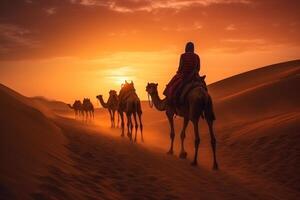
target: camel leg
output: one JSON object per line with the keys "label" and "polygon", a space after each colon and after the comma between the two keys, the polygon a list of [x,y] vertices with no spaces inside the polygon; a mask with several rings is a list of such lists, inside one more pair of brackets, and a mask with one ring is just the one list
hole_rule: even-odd
{"label": "camel leg", "polygon": [[111,116],[110,114],[111,118],[111,128],[115,127],[114,126],[113,115],[113,110],[110,109]]}
{"label": "camel leg", "polygon": [[181,132],[181,151],[179,157],[182,159],[186,159],[187,155],[187,153],[184,149],[184,145],[185,135],[186,129],[188,125],[189,120],[188,117],[184,117],[183,126],[183,128]]}
{"label": "camel leg", "polygon": [[137,121],[136,112],[133,113],[133,114],[135,125],[135,133],[134,142],[136,142],[137,138],[138,122]]}
{"label": "camel leg", "polygon": [[207,120],[208,128],[209,126],[209,131],[211,139],[211,145],[213,153],[213,168],[214,170],[218,170],[218,165],[216,155],[216,141],[213,129],[213,121],[211,120]]}
{"label": "camel leg", "polygon": [[118,114],[117,119],[117,129],[119,126],[119,120],[120,122],[119,116],[120,114],[117,110],[117,116]]}
{"label": "camel leg", "polygon": [[191,165],[196,166],[197,164],[198,150],[200,142],[199,130],[198,125],[198,121],[200,120],[196,119],[198,120],[193,120],[194,131],[195,135],[195,153],[193,163],[192,161]]}
{"label": "camel leg", "polygon": [[131,141],[132,139],[131,128],[132,124],[131,117],[131,113],[127,112],[126,114],[127,118],[127,135],[130,139]]}
{"label": "camel leg", "polygon": [[138,112],[139,121],[140,125],[141,137],[141,141],[144,142],[143,133],[143,128],[142,117],[142,113],[140,112]]}
{"label": "camel leg", "polygon": [[120,112],[121,121],[121,125],[122,131],[121,136],[124,137],[124,117],[123,112]]}
{"label": "camel leg", "polygon": [[173,146],[175,135],[174,127],[173,114],[171,113],[167,113],[168,120],[170,125],[170,137],[171,141],[170,150],[166,153],[172,155],[173,153]]}
{"label": "camel leg", "polygon": [[110,109],[108,109],[110,117],[111,126],[112,128],[112,113]]}
{"label": "camel leg", "polygon": [[131,141],[132,139],[133,125],[132,119],[131,118],[131,114],[130,116],[130,137]]}
{"label": "camel leg", "polygon": [[114,129],[115,126],[115,110],[112,110],[112,125]]}

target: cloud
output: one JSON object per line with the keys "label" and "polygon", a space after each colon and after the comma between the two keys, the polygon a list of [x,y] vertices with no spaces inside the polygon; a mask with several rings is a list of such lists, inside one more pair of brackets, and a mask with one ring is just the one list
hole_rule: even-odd
{"label": "cloud", "polygon": [[225,29],[225,30],[229,31],[233,31],[237,29],[235,25],[233,24],[228,25]]}
{"label": "cloud", "polygon": [[183,25],[171,26],[173,27],[168,26],[162,27],[162,30],[165,31],[172,31],[181,32],[196,31],[202,29],[203,27],[201,23],[196,21],[197,22],[195,22],[191,25]]}
{"label": "cloud", "polygon": [[217,46],[211,48],[207,50],[207,52],[222,53],[230,54],[234,53],[234,54],[238,53],[251,52],[255,51],[256,52],[264,52],[272,50],[276,45],[270,41],[260,38],[236,38],[238,39],[232,38],[228,38],[226,39],[222,39],[220,40],[221,44]]}
{"label": "cloud", "polygon": [[52,15],[56,13],[57,11],[57,9],[53,7],[51,8],[49,8],[45,9],[46,14],[48,15]]}
{"label": "cloud", "polygon": [[101,6],[106,7],[113,11],[127,13],[125,12],[145,11],[150,12],[154,10],[161,9],[173,9],[178,10],[189,7],[196,6],[208,6],[216,4],[248,4],[252,2],[249,0],[157,0],[153,1],[149,0],[113,0],[109,1],[97,0],[70,0],[70,2],[74,4],[78,4],[86,6]]}
{"label": "cloud", "polygon": [[31,39],[30,36],[31,32],[28,29],[22,28],[16,25],[12,24],[0,24],[0,53],[5,53],[10,52],[16,49],[21,47],[34,48],[38,46],[40,44],[35,40]]}
{"label": "cloud", "polygon": [[252,39],[232,39],[228,38],[230,39],[223,39],[222,41],[226,43],[233,43],[248,44],[257,44],[259,45],[266,44],[266,41],[263,39],[258,38]]}

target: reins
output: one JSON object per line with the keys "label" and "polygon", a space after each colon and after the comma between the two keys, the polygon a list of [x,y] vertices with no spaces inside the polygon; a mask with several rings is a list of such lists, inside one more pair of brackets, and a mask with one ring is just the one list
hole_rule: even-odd
{"label": "reins", "polygon": [[153,109],[153,105],[154,105],[151,97],[148,92],[148,103],[151,109],[152,107]]}

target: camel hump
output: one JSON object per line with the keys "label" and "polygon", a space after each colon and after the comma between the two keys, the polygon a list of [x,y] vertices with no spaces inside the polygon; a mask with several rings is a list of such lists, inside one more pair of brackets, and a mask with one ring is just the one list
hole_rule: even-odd
{"label": "camel hump", "polygon": [[179,97],[179,102],[182,103],[184,102],[189,92],[195,88],[200,87],[204,89],[206,91],[207,91],[207,87],[205,82],[204,80],[206,76],[204,75],[205,76],[201,76],[196,80],[194,80],[190,82],[183,86],[182,90]]}

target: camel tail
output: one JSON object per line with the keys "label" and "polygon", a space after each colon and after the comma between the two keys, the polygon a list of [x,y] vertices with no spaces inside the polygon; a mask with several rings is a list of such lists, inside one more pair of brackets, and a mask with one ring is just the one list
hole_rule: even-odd
{"label": "camel tail", "polygon": [[216,120],[215,114],[213,108],[213,104],[211,96],[208,96],[208,100],[206,105],[205,107],[204,114],[206,119],[209,120]]}

